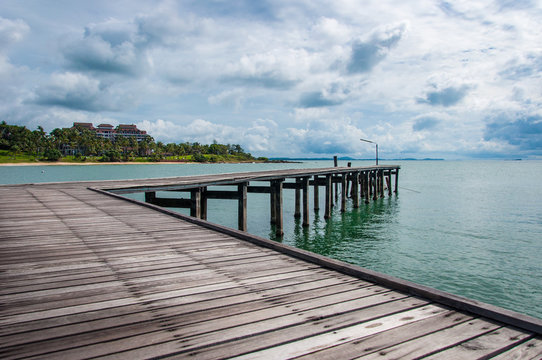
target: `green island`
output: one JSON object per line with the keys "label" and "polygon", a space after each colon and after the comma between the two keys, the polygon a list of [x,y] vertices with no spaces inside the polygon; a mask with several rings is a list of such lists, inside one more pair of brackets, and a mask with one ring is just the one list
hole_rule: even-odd
{"label": "green island", "polygon": [[215,141],[211,144],[201,144],[197,142],[170,143],[166,144],[154,140],[149,134],[139,138],[132,136],[119,136],[113,139],[96,136],[95,132],[83,127],[77,126],[70,128],[57,128],[48,133],[40,126],[35,130],[30,130],[24,126],[10,125],[3,120],[0,124],[0,164],[48,164],[71,163],[75,164],[94,163],[145,163],[149,162],[204,163],[269,162],[268,158],[264,157],[255,158],[238,144],[220,144]]}

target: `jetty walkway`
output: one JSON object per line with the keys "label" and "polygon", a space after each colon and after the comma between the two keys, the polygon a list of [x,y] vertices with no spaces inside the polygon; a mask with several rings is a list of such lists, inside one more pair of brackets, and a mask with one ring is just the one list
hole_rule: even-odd
{"label": "jetty walkway", "polygon": [[[237,200],[242,204],[252,181],[270,181],[270,190],[255,186],[252,191],[275,193],[274,208],[279,209],[281,185],[288,182],[279,179],[295,178],[301,192],[322,177],[324,186],[337,177],[344,189],[349,175],[377,172],[384,169],[373,168],[339,168],[120,181],[75,182],[0,186],[0,358],[72,359],[87,358],[137,359],[162,357],[204,359],[234,358],[251,359],[353,359],[425,358],[436,359],[540,359],[542,355],[541,320],[450,294],[330,259],[203,220],[202,198],[215,196],[207,186],[237,184]],[[156,191],[190,191],[190,202],[178,201],[196,210],[197,216],[189,217],[158,206]],[[117,193],[143,191],[150,203],[124,199]],[[381,195],[379,182],[367,180],[369,185]],[[359,177],[353,182],[364,184]]]}

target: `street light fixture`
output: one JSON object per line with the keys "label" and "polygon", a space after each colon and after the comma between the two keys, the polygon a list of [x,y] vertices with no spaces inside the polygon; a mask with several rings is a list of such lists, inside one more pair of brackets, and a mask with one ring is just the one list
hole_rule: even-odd
{"label": "street light fixture", "polygon": [[375,144],[376,150],[376,165],[378,165],[378,144],[375,142],[368,140],[364,139],[360,139],[361,141],[369,143]]}

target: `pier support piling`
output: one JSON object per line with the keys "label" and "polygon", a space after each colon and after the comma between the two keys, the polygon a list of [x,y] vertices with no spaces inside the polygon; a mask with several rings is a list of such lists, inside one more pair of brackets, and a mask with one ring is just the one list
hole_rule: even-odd
{"label": "pier support piling", "polygon": [[358,209],[359,205],[359,182],[360,178],[359,176],[359,172],[356,172],[352,174],[352,192],[351,196],[353,200],[353,207]]}
{"label": "pier support piling", "polygon": [[[300,200],[301,200],[300,197],[301,189],[298,187],[296,187],[295,190],[295,206],[294,217],[297,218],[301,217],[301,212],[300,207],[301,209]],[[299,185],[300,183],[300,179],[296,179],[296,185]]]}
{"label": "pier support piling", "polygon": [[332,175],[328,174],[325,179],[326,183],[325,188],[325,212],[324,217],[325,219],[329,219],[331,215],[332,197]]}
{"label": "pier support piling", "polygon": [[247,191],[248,183],[247,182],[238,185],[238,194],[239,198],[238,203],[238,229],[242,231],[247,231]]}
{"label": "pier support piling", "polygon": [[378,198],[378,171],[372,171],[372,180],[373,186],[372,190],[373,194],[373,200],[375,200],[375,202]]}
{"label": "pier support piling", "polygon": [[275,220],[274,222],[276,230],[276,236],[283,236],[283,209],[282,211],[283,204],[283,200],[282,193],[283,183],[284,179],[278,179],[272,181],[271,186],[271,197],[273,198],[274,208],[274,216]]}
{"label": "pier support piling", "polygon": [[303,226],[305,227],[309,226],[309,182],[310,178],[309,177],[305,177],[301,179],[302,190],[303,192]]}
{"label": "pier support piling", "polygon": [[384,170],[380,170],[379,169],[378,174],[380,189],[380,197],[383,198],[384,196]]}
{"label": "pier support piling", "polygon": [[[334,191],[335,202],[339,201],[338,200],[338,184],[336,181],[334,187],[335,188]],[[334,167],[338,167],[338,160],[337,156],[334,156]]]}
{"label": "pier support piling", "polygon": [[145,192],[145,202],[153,204],[156,198],[156,192]]}
{"label": "pier support piling", "polygon": [[314,210],[317,211],[319,210],[319,178],[316,174],[314,177],[314,186],[313,190],[314,200]]}
{"label": "pier support piling", "polygon": [[196,188],[198,189],[192,189],[191,192],[191,201],[190,216],[198,218],[201,218],[201,188]]}
{"label": "pier support piling", "polygon": [[396,168],[395,171],[395,193],[399,192],[398,191],[398,184],[399,172],[399,168]]}
{"label": "pier support piling", "polygon": [[345,212],[346,211],[346,207],[347,187],[347,174],[343,173],[341,176],[341,212]]}
{"label": "pier support piling", "polygon": [[365,191],[364,189],[365,195],[365,202],[367,205],[370,201],[371,193],[371,183],[370,172],[366,171],[364,173],[364,181]]}
{"label": "pier support piling", "polygon": [[391,176],[391,170],[388,170],[387,173],[386,181],[387,185],[388,192],[388,196],[392,196],[392,186],[391,181],[392,183]]}
{"label": "pier support piling", "polygon": [[201,202],[200,207],[200,213],[201,219],[206,220],[207,220],[207,208],[208,210],[207,201],[208,200],[207,193],[207,187],[205,187],[202,189],[200,202]]}

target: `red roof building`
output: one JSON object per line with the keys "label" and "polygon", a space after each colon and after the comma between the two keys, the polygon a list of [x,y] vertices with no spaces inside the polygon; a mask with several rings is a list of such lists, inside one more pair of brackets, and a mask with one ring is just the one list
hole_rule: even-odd
{"label": "red roof building", "polygon": [[90,123],[74,122],[72,128],[83,129],[87,129],[95,132],[96,136],[114,141],[119,137],[135,137],[138,142],[149,136],[146,131],[138,129],[136,125],[131,124],[131,125],[122,124],[114,128],[113,125],[107,124],[101,124],[96,128]]}

